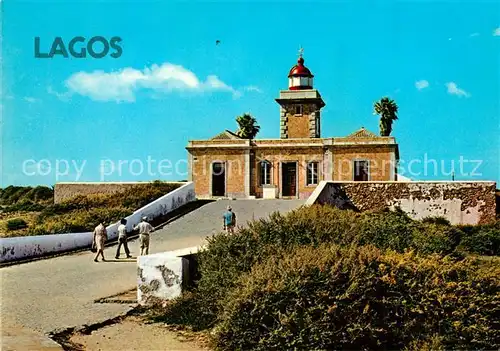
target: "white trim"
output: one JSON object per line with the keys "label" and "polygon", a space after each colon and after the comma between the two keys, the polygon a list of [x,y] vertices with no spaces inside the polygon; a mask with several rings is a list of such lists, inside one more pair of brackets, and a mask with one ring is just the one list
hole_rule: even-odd
{"label": "white trim", "polygon": [[215,148],[219,147],[226,148],[248,149],[252,148],[247,144],[240,144],[234,143],[236,144],[196,144],[185,148],[189,150],[199,148]]}
{"label": "white trim", "polygon": [[324,158],[323,169],[324,180],[332,180],[333,178],[333,152],[329,149],[327,149],[324,154]]}
{"label": "white trim", "polygon": [[250,163],[251,159],[250,154],[250,150],[247,150],[244,157],[245,161],[245,165],[244,184],[244,188],[245,196],[250,196],[251,182],[251,167]]}
{"label": "white trim", "polygon": [[[154,182],[156,180],[152,180],[150,181],[128,181],[112,182],[114,181],[106,182],[59,182],[55,183],[55,185],[62,184],[69,184],[73,185],[90,184],[90,185],[105,184],[149,184]],[[184,184],[188,182],[174,181],[163,181],[159,180],[163,183],[180,184]]]}
{"label": "white trim", "polygon": [[349,146],[370,145],[397,145],[397,143],[393,140],[381,140],[361,141],[363,140],[357,141],[359,140],[353,141],[336,141],[334,138],[333,145],[336,146]]}
{"label": "white trim", "polygon": [[394,181],[396,180],[397,168],[396,160],[395,151],[392,151],[390,155],[390,160],[391,164],[390,171],[390,180]]}
{"label": "white trim", "polygon": [[188,153],[188,181],[193,181],[193,155],[190,153]]}

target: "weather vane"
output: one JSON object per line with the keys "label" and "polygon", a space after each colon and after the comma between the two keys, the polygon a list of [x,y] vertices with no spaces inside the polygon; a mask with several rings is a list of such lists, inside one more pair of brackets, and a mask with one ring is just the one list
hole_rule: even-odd
{"label": "weather vane", "polygon": [[302,47],[301,45],[298,51],[299,53],[299,57],[302,58],[304,50]]}

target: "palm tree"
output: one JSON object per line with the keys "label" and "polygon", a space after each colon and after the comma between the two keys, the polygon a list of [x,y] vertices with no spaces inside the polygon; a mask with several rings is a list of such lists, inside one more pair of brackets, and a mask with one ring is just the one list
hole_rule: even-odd
{"label": "palm tree", "polygon": [[240,137],[246,139],[254,139],[261,127],[256,124],[257,123],[256,119],[249,114],[250,113],[246,113],[241,116],[239,116],[235,119],[239,126],[239,129],[236,134]]}
{"label": "palm tree", "polygon": [[379,123],[380,131],[380,136],[389,136],[392,131],[392,123],[399,118],[397,117],[398,107],[394,100],[387,97],[383,97],[380,101],[375,102],[374,107],[374,113],[380,116],[380,125]]}

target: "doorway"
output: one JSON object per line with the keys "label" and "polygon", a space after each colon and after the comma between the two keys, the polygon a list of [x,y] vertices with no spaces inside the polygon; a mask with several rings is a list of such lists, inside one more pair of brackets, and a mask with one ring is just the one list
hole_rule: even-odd
{"label": "doorway", "polygon": [[296,197],[297,177],[297,166],[296,162],[287,162],[282,164],[282,197]]}
{"label": "doorway", "polygon": [[369,165],[368,161],[364,160],[358,160],[354,161],[354,181],[368,181],[369,179]]}
{"label": "doorway", "polygon": [[212,165],[212,196],[217,196],[221,197],[225,196],[226,185],[225,166],[225,162],[213,162]]}

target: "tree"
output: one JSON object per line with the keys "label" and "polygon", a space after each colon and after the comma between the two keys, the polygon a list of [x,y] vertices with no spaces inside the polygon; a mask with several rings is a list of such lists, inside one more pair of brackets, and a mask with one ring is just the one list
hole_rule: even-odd
{"label": "tree", "polygon": [[398,107],[394,100],[387,97],[383,97],[380,101],[375,102],[374,107],[374,113],[380,116],[380,125],[379,123],[380,131],[380,136],[389,136],[392,131],[392,123],[399,118],[397,117]]}
{"label": "tree", "polygon": [[246,113],[241,116],[239,116],[235,119],[239,126],[239,129],[236,134],[240,137],[246,139],[254,139],[261,127],[257,125],[256,119],[249,114]]}

